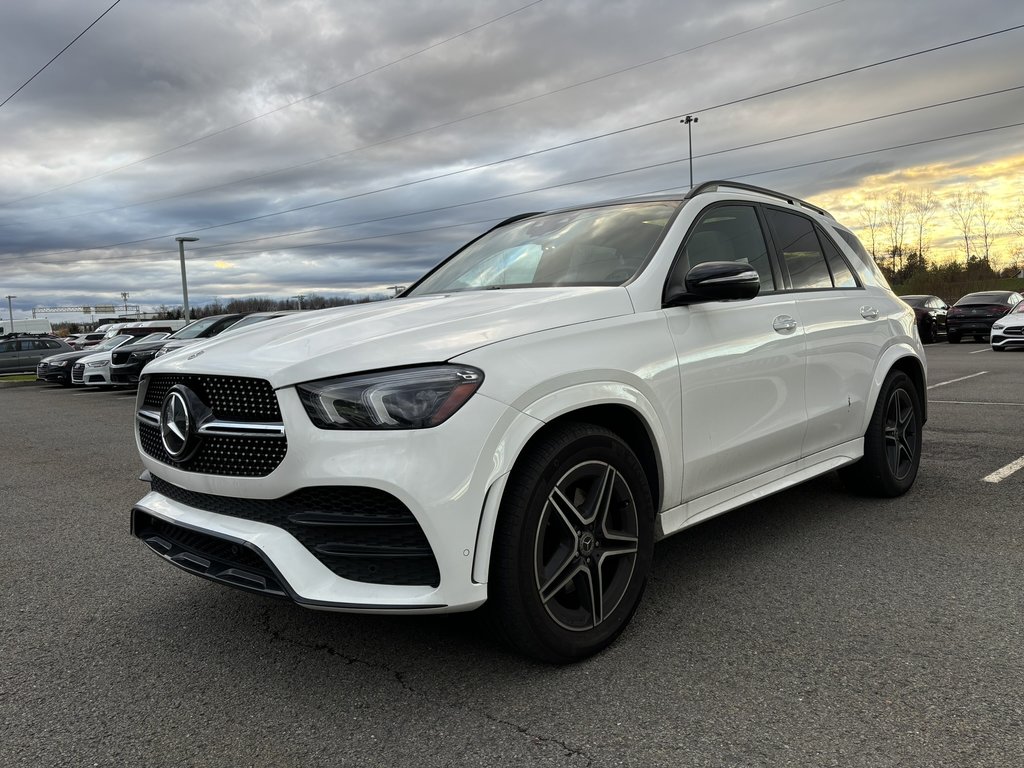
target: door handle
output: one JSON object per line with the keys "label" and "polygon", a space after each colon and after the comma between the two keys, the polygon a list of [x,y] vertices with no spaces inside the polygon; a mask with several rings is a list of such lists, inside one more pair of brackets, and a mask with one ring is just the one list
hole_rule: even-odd
{"label": "door handle", "polygon": [[773,319],[773,326],[774,330],[782,334],[787,334],[791,333],[796,329],[798,324],[796,320],[790,316],[786,315],[780,315]]}
{"label": "door handle", "polygon": [[865,305],[860,308],[860,313],[863,318],[867,320],[874,320],[878,318],[879,314],[878,310],[873,307]]}

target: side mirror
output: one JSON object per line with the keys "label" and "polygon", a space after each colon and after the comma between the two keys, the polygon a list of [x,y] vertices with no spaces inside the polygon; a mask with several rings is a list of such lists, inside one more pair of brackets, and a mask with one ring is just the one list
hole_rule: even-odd
{"label": "side mirror", "polygon": [[732,261],[712,261],[699,264],[691,268],[685,276],[685,288],[681,290],[677,289],[669,291],[665,301],[665,306],[678,306],[713,301],[740,300],[748,300],[756,297],[760,289],[760,275],[748,264]]}

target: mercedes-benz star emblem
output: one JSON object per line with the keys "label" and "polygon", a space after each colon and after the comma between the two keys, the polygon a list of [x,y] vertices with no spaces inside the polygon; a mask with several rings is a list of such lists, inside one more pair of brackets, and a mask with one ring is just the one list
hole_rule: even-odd
{"label": "mercedes-benz star emblem", "polygon": [[165,398],[162,405],[160,417],[160,431],[163,447],[171,458],[176,459],[180,457],[185,453],[191,432],[191,425],[192,419],[186,399],[179,391],[172,390]]}

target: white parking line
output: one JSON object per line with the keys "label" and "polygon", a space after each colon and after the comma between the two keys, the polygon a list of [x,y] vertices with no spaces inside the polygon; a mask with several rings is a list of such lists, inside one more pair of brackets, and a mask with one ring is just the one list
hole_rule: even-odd
{"label": "white parking line", "polygon": [[928,401],[929,405],[934,404],[957,404],[978,405],[1001,406],[1023,407],[1024,403],[1000,402],[976,401],[956,401],[938,400],[930,398]]}
{"label": "white parking line", "polygon": [[983,482],[997,483],[1008,477],[1017,471],[1024,467],[1024,455],[1015,461],[1007,465],[983,478]]}
{"label": "white parking line", "polygon": [[990,352],[992,348],[987,348],[983,349],[970,352],[969,354],[976,354],[986,352]]}
{"label": "white parking line", "polygon": [[981,372],[935,384],[927,387],[928,390],[973,378],[988,373],[987,371],[981,371]]}

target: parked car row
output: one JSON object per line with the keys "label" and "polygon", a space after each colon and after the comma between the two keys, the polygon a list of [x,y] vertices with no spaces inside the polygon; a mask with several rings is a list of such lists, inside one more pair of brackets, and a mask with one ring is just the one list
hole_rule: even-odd
{"label": "parked car row", "polygon": [[977,341],[989,341],[994,351],[1002,351],[1011,346],[1024,346],[1024,295],[1015,291],[982,291],[968,294],[962,297],[950,308],[940,297],[929,295],[905,295],[899,297],[914,309],[919,335],[924,343],[936,342],[940,336],[945,336],[949,343],[959,343],[964,337],[972,337]]}
{"label": "parked car row", "polygon": [[33,359],[38,380],[65,386],[82,385],[106,388],[137,385],[142,368],[155,357],[188,345],[210,338],[229,329],[233,330],[289,313],[282,312],[238,313],[208,317],[192,322],[171,333],[167,323],[182,325],[181,321],[155,321],[127,324],[119,324],[98,331],[102,339],[98,342],[82,341],[84,348],[74,349],[62,342],[60,352],[45,357],[41,354]]}

